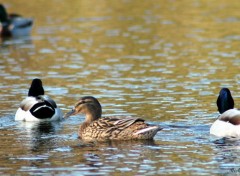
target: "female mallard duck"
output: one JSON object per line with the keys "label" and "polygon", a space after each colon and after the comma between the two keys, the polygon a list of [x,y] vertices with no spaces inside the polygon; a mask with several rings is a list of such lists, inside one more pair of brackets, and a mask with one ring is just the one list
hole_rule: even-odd
{"label": "female mallard duck", "polygon": [[240,111],[236,109],[232,109],[234,108],[234,101],[231,94],[230,90],[227,88],[222,88],[219,94],[217,101],[218,110],[220,114],[218,118],[212,125],[210,129],[210,134],[212,134],[219,137],[236,137],[236,138],[240,137]]}
{"label": "female mallard duck", "polygon": [[100,104],[98,100],[91,96],[85,96],[80,99],[75,105],[73,109],[65,115],[65,118],[77,114],[82,113],[86,115],[85,121],[80,126],[78,134],[81,139],[87,141],[93,141],[120,140],[143,139],[152,139],[159,130],[163,129],[159,126],[146,124],[143,119],[129,117],[125,118],[115,117],[109,117],[101,118],[102,113],[102,109]]}
{"label": "female mallard duck", "polygon": [[0,30],[1,36],[3,37],[20,36],[29,35],[32,28],[33,22],[33,20],[29,18],[24,18],[21,16],[17,14],[7,14],[7,12],[5,8],[1,3],[0,6],[0,23],[1,21]]}
{"label": "female mallard duck", "polygon": [[20,104],[20,106],[17,111],[15,115],[15,120],[30,121],[50,120],[52,121],[56,120],[60,120],[62,117],[62,113],[60,109],[57,106],[54,100],[52,100],[49,96],[45,95],[44,94],[44,90],[42,85],[42,81],[39,79],[33,79],[32,83],[29,89],[28,95]]}

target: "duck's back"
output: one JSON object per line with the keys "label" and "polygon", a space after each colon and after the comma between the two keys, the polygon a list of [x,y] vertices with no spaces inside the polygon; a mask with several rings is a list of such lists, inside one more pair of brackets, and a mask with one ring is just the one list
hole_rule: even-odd
{"label": "duck's back", "polygon": [[101,118],[89,124],[84,123],[80,126],[79,133],[80,138],[84,140],[90,141],[95,140],[103,141],[108,140],[121,140],[140,139],[152,139],[158,131],[162,129],[158,126],[156,126],[150,125],[145,123],[143,119],[138,118],[126,117],[128,118],[114,117],[104,117],[106,118]]}
{"label": "duck's back", "polygon": [[219,120],[220,120],[231,123],[231,124],[236,125],[240,125],[240,111],[236,109],[231,109],[224,112],[224,113],[219,116]]}

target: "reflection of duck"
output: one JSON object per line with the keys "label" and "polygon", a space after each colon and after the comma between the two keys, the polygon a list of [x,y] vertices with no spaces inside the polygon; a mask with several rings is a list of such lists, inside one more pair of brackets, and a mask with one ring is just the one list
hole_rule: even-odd
{"label": "reflection of duck", "polygon": [[210,129],[210,134],[212,134],[219,137],[240,137],[240,111],[236,109],[232,109],[234,108],[234,101],[231,95],[231,93],[229,89],[227,88],[222,88],[219,94],[217,101],[218,110],[220,114],[220,115],[217,120],[213,123]]}
{"label": "reflection of duck", "polygon": [[50,96],[44,95],[44,90],[42,85],[42,81],[39,79],[34,79],[32,82],[30,89],[29,87],[28,97],[23,100],[20,105],[15,115],[15,120],[33,121],[48,120],[54,121],[55,120],[60,120],[62,117],[62,113],[60,109],[57,106],[54,100],[49,97]]}
{"label": "reflection of duck", "polygon": [[33,20],[29,18],[24,18],[21,16],[17,14],[7,14],[7,12],[5,8],[1,3],[0,5],[0,22],[1,20],[0,32],[2,37],[18,36],[29,35],[32,28],[33,22]]}
{"label": "reflection of duck", "polygon": [[85,122],[80,125],[79,132],[79,137],[84,140],[89,141],[100,140],[98,141],[113,140],[120,140],[141,139],[152,139],[159,130],[163,129],[159,126],[146,124],[143,119],[137,118],[128,117],[124,118],[116,117],[110,117],[100,118],[102,113],[102,109],[99,101],[95,98],[90,96],[86,96],[81,98],[76,104],[72,111],[71,111],[64,116],[66,117],[80,113],[86,114]]}
{"label": "reflection of duck", "polygon": [[[57,146],[56,142],[57,142],[55,133],[59,130],[61,123],[57,122],[49,121],[40,121],[36,122],[19,122],[18,126],[21,131],[21,134],[28,140],[24,140],[27,142],[22,145],[24,145],[28,146],[33,151],[38,151],[47,149],[48,150],[53,148]],[[26,134],[22,132],[26,130]]]}
{"label": "reflection of duck", "polygon": [[140,146],[146,146],[144,147],[148,146],[149,148],[153,147],[157,147],[158,146],[155,142],[155,140],[151,139],[147,139],[149,140],[127,140],[123,141],[115,140],[108,141],[107,143],[104,143],[100,144],[106,147],[111,148],[125,149],[129,148],[130,151],[135,145],[135,149],[136,148]]}

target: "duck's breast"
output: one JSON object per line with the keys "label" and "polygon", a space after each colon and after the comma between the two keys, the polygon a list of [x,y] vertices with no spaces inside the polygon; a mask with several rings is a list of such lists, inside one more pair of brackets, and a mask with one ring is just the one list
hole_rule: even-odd
{"label": "duck's breast", "polygon": [[212,134],[218,137],[238,137],[236,138],[240,137],[240,125],[233,125],[232,123],[224,121],[218,119],[218,120],[215,121],[212,125],[210,129],[210,134]]}

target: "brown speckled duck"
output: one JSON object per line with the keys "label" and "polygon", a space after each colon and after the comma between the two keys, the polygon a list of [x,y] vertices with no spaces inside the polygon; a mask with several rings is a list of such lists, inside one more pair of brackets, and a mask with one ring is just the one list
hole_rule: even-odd
{"label": "brown speckled duck", "polygon": [[107,117],[101,118],[102,113],[102,109],[100,104],[98,100],[91,96],[86,96],[81,98],[76,104],[74,108],[69,112],[65,116],[65,118],[70,117],[68,116],[75,115],[81,113],[86,115],[86,119],[80,126],[78,134],[81,139],[87,141],[95,141],[118,140],[125,140],[146,139],[153,139],[156,133],[162,129],[160,126],[154,125],[150,125],[144,122],[144,120],[140,118],[126,117],[127,118],[115,117]]}

